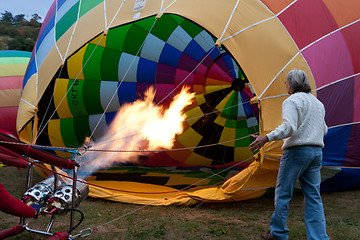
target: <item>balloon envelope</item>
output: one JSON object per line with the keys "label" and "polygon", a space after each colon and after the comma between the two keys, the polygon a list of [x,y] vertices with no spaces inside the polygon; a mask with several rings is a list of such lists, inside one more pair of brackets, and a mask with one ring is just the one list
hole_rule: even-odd
{"label": "balloon envelope", "polygon": [[20,101],[22,85],[23,85],[23,80],[27,66],[30,60],[31,52],[11,50],[2,50],[0,53],[0,128],[5,131],[9,132],[15,136],[18,136],[16,129],[16,120],[19,102]]}
{"label": "balloon envelope", "polygon": [[[281,122],[281,103],[287,96],[284,84],[287,72],[294,68],[304,69],[309,76],[314,94],[324,103],[329,131],[325,138],[324,159],[323,190],[343,190],[359,186],[360,180],[357,168],[360,164],[358,132],[360,115],[356,107],[359,100],[358,82],[360,49],[359,44],[359,3],[355,1],[342,2],[326,0],[300,0],[295,2],[270,0],[256,1],[147,1],[68,1],[54,1],[44,22],[26,74],[17,125],[23,139],[30,139],[32,126],[39,126],[40,133],[36,143],[61,147],[79,147],[90,134],[95,141],[102,136],[113,119],[117,108],[127,102],[135,101],[150,86],[155,86],[157,93],[155,102],[166,105],[183,84],[189,85],[196,94],[195,101],[186,111],[185,131],[177,137],[174,148],[183,150],[163,152],[146,157],[141,166],[123,165],[97,172],[89,179],[101,187],[91,187],[91,195],[115,200],[138,203],[167,204],[192,204],[199,200],[218,201],[231,201],[259,197],[275,185],[278,166],[281,155],[281,142],[273,142],[266,145],[256,157],[258,161],[251,162],[253,153],[246,148],[250,141],[249,134],[259,132],[263,134],[276,128]],[[260,109],[249,100],[258,97]],[[187,191],[176,192],[186,186]]]}

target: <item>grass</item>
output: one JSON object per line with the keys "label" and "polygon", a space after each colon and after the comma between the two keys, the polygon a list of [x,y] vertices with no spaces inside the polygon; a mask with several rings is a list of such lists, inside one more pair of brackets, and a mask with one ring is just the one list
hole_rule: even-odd
{"label": "grass", "polygon": [[[79,209],[84,212],[85,217],[84,221],[71,235],[76,235],[81,230],[88,228],[98,228],[95,233],[85,239],[189,239],[197,240],[206,239],[260,239],[260,233],[268,230],[268,225],[273,209],[273,194],[257,199],[238,202],[215,204],[205,203],[191,207],[158,207],[129,204],[108,201],[100,199],[88,198],[80,205]],[[327,222],[327,232],[332,240],[360,240],[360,206],[359,202],[360,196],[360,190],[322,194]],[[288,221],[288,226],[290,230],[290,239],[306,239],[305,228],[303,217],[303,196],[300,191],[296,191],[290,206],[290,215]],[[20,174],[16,168],[10,167],[0,168],[0,181],[15,198],[21,198],[25,187],[26,170]],[[18,224],[20,219],[0,212],[0,229],[5,229]],[[52,232],[65,230],[69,229],[69,215],[56,217],[55,223]],[[49,216],[41,216],[36,220],[30,219],[29,226],[34,229],[44,230],[49,220]],[[25,232],[11,239],[46,239],[46,236]],[[41,180],[38,176],[34,176],[34,183]],[[108,224],[105,224],[114,219],[118,219]],[[75,222],[79,221],[77,216]]]}

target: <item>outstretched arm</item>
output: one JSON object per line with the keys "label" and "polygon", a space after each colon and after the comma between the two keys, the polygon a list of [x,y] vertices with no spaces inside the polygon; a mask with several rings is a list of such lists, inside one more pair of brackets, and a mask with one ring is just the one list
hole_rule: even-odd
{"label": "outstretched arm", "polygon": [[265,143],[269,141],[268,137],[266,135],[264,136],[260,136],[251,134],[250,136],[256,139],[249,145],[250,152],[251,151],[258,151]]}

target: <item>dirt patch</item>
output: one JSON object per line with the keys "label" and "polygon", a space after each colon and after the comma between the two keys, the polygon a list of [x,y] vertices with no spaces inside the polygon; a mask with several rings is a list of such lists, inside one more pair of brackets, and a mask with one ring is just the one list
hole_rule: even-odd
{"label": "dirt patch", "polygon": [[102,226],[95,230],[92,236],[94,238],[89,238],[91,239],[95,239],[100,235],[103,237],[109,236],[109,239],[118,240],[122,239],[121,240],[125,239],[126,234],[127,230],[118,228],[113,225],[109,224],[109,225]]}

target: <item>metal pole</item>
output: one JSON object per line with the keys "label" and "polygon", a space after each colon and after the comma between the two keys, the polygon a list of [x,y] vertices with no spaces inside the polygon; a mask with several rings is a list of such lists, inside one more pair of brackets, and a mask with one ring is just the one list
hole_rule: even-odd
{"label": "metal pole", "polygon": [[60,186],[57,186],[58,182],[58,175],[56,169],[54,165],[51,165],[51,167],[53,172],[54,180],[54,193],[58,190],[56,189]]}
{"label": "metal pole", "polygon": [[53,213],[50,220],[50,221],[45,231],[48,232],[50,232],[51,229],[55,220],[55,217]]}
{"label": "metal pole", "polygon": [[46,232],[38,230],[32,229],[27,226],[25,226],[25,230],[28,230],[26,231],[39,234],[48,235],[46,236],[51,236],[54,234]]}
{"label": "metal pole", "polygon": [[[29,161],[29,165],[27,169],[26,187],[25,191],[26,191],[31,187],[32,181],[33,165],[34,164],[30,161]],[[20,224],[26,225],[24,224],[26,224],[25,219],[26,218],[20,217]],[[28,157],[27,159],[29,160],[31,158]]]}
{"label": "metal pole", "polygon": [[[73,177],[72,194],[73,192],[72,197],[72,204],[71,206],[73,210],[75,207],[75,203],[77,191],[76,185],[77,179],[77,168],[76,166],[73,170]],[[72,229],[74,225],[74,216],[75,212],[73,211],[71,211],[70,220],[70,229]]]}
{"label": "metal pole", "polygon": [[[32,178],[33,168],[33,164],[30,160],[29,162],[29,165],[27,171],[26,187],[25,191],[26,191],[31,187],[32,183]],[[30,159],[29,157],[28,159]]]}

